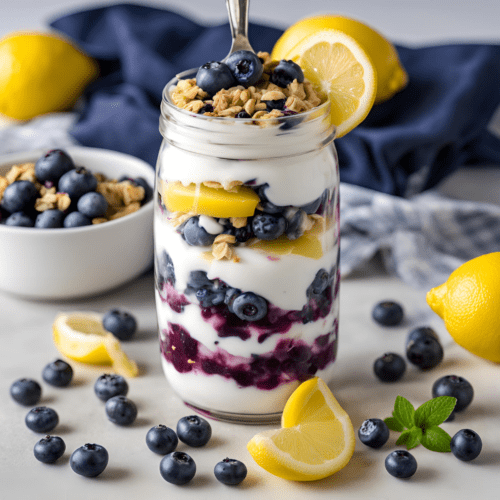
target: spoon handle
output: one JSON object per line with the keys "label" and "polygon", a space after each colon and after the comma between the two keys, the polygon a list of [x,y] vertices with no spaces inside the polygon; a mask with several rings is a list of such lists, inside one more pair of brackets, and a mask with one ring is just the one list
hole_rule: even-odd
{"label": "spoon handle", "polygon": [[226,0],[226,4],[228,13],[232,37],[232,45],[228,56],[234,52],[241,50],[248,50],[254,52],[248,40],[248,22],[249,0]]}

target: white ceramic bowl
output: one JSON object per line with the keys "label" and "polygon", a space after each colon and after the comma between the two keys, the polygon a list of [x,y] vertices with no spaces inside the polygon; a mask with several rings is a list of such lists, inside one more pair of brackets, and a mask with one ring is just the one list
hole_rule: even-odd
{"label": "white ceramic bowl", "polygon": [[[74,228],[48,229],[0,226],[0,290],[28,298],[45,300],[79,298],[106,292],[135,278],[151,267],[153,258],[153,201],[150,200],[136,212],[115,220],[96,225]],[[153,188],[154,182],[154,170],[145,162],[129,155],[107,150],[82,147],[69,147],[64,150],[71,156],[77,166],[84,166],[94,173],[101,172],[109,178],[118,178],[123,175],[145,178]],[[13,164],[37,160],[46,149],[0,156],[0,172],[3,176]]]}

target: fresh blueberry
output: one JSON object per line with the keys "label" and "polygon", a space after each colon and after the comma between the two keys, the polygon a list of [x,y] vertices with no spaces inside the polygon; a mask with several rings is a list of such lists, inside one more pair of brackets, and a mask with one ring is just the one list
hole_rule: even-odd
{"label": "fresh blueberry", "polygon": [[169,282],[173,285],[175,285],[175,272],[173,262],[169,254],[164,250],[163,250],[157,260],[155,268],[156,278],[158,283],[161,284],[165,282]]}
{"label": "fresh blueberry", "polygon": [[194,270],[196,271],[191,271],[189,276],[188,283],[188,288],[193,290],[197,290],[206,287],[212,287],[212,282],[207,276],[207,272],[199,270]]}
{"label": "fresh blueberry", "polygon": [[184,443],[193,447],[200,447],[207,444],[211,437],[212,431],[209,422],[201,417],[196,415],[187,416],[180,419],[177,424],[177,437]]}
{"label": "fresh blueberry", "polygon": [[241,111],[235,115],[236,118],[245,119],[251,118],[251,116],[245,111]]}
{"label": "fresh blueberry", "polygon": [[40,384],[32,379],[22,378],[17,380],[11,385],[10,390],[11,397],[18,403],[25,406],[31,406],[37,404],[41,397],[42,390]]}
{"label": "fresh blueberry", "polygon": [[65,152],[59,149],[58,149],[48,151],[48,152],[36,161],[35,166],[35,174],[38,180],[43,183],[48,182],[57,183],[61,176],[67,172],[75,168],[73,161]]}
{"label": "fresh blueberry", "polygon": [[108,463],[109,457],[107,450],[102,446],[98,444],[93,444],[87,443],[74,451],[70,458],[70,465],[73,471],[78,474],[87,477],[96,477],[104,471]]}
{"label": "fresh blueberry", "polygon": [[310,203],[301,206],[300,208],[306,212],[306,214],[315,214],[318,210],[323,202],[324,205],[328,199],[328,194],[329,196],[328,190],[326,189],[321,196]]}
{"label": "fresh blueberry", "polygon": [[330,275],[326,269],[321,268],[316,274],[312,284],[308,287],[307,292],[307,297],[320,296],[326,290],[331,281]]}
{"label": "fresh blueberry", "polygon": [[149,449],[155,453],[162,455],[165,455],[173,452],[176,448],[178,444],[178,438],[174,430],[164,425],[160,424],[150,429],[146,436],[146,443]]}
{"label": "fresh blueberry", "polygon": [[131,340],[137,329],[137,322],[134,316],[129,312],[116,308],[107,312],[103,317],[102,323],[105,330],[107,330],[120,340]]}
{"label": "fresh blueberry", "polygon": [[259,197],[263,212],[270,214],[281,214],[285,211],[286,207],[276,205],[270,202],[265,192],[269,188],[269,184],[265,183],[265,184],[258,186],[256,189],[255,187],[256,193]]}
{"label": "fresh blueberry", "polygon": [[227,306],[229,311],[234,314],[233,306],[234,300],[241,294],[241,290],[234,288],[228,288],[226,291],[224,302]]}
{"label": "fresh blueberry", "polygon": [[241,50],[233,53],[227,58],[226,63],[238,84],[240,84],[247,87],[256,84],[263,74],[263,64],[257,55],[253,52],[245,50]]}
{"label": "fresh blueberry", "polygon": [[160,473],[164,480],[175,485],[183,485],[189,482],[196,475],[196,465],[193,459],[188,454],[181,452],[173,452],[163,457],[160,463]]}
{"label": "fresh blueberry", "polygon": [[392,301],[386,300],[376,304],[372,311],[372,318],[378,323],[384,326],[395,326],[401,323],[404,316],[404,312],[402,307],[399,303]]}
{"label": "fresh blueberry", "polygon": [[45,382],[53,386],[58,387],[64,387],[69,385],[72,379],[73,375],[73,370],[71,366],[66,362],[62,360],[58,359],[46,365],[42,372],[42,377]]}
{"label": "fresh blueberry", "polygon": [[385,353],[384,355],[374,361],[374,371],[376,376],[383,382],[395,382],[401,379],[406,369],[406,363],[403,357],[395,353]]}
{"label": "fresh blueberry", "polygon": [[406,343],[406,347],[411,342],[419,341],[427,338],[432,337],[438,341],[440,340],[435,330],[430,327],[419,327],[410,331],[407,338]]}
{"label": "fresh blueberry", "polygon": [[448,375],[440,378],[432,385],[432,394],[433,398],[441,396],[448,396],[455,397],[457,400],[454,412],[459,412],[467,408],[473,399],[474,393],[472,385],[465,379],[459,376],[453,375]]}
{"label": "fresh blueberry", "polygon": [[388,441],[390,433],[389,429],[383,420],[376,418],[372,418],[364,421],[358,431],[359,438],[362,443],[372,448],[380,448]]}
{"label": "fresh blueberry", "polygon": [[385,467],[388,473],[397,478],[408,478],[414,475],[417,469],[417,462],[412,454],[405,450],[396,450],[388,455],[385,460]]}
{"label": "fresh blueberry", "polygon": [[56,461],[64,454],[66,447],[65,443],[61,437],[47,435],[41,439],[35,444],[34,449],[34,454],[35,458],[41,462],[46,463],[53,463]]}
{"label": "fresh blueberry", "polygon": [[280,215],[276,215],[265,213],[260,213],[262,214],[255,215],[252,221],[252,229],[255,236],[256,237],[262,240],[273,240],[279,237],[285,232],[287,223],[285,218]]}
{"label": "fresh blueberry", "polygon": [[88,192],[94,191],[97,187],[97,180],[95,176],[84,167],[79,167],[63,174],[58,183],[58,191],[61,192],[67,193],[71,200],[78,200],[83,195]]}
{"label": "fresh blueberry", "polygon": [[92,191],[82,195],[78,200],[77,204],[77,208],[79,212],[85,215],[91,219],[104,216],[105,213],[108,207],[108,203],[105,197],[100,193]]}
{"label": "fresh blueberry", "polygon": [[63,211],[56,209],[48,209],[38,214],[36,218],[34,227],[39,228],[62,228],[65,215]]}
{"label": "fresh blueberry", "polygon": [[5,188],[1,202],[2,207],[8,212],[12,214],[18,212],[25,212],[33,208],[36,199],[38,198],[39,194],[33,182],[25,180],[18,180],[10,184]]}
{"label": "fresh blueberry", "polygon": [[214,109],[212,104],[208,103],[207,102],[198,112],[198,114],[210,113],[213,112]]}
{"label": "fresh blueberry", "polygon": [[5,221],[5,225],[9,226],[18,227],[34,227],[35,223],[33,219],[29,216],[23,212],[16,212],[7,217]]}
{"label": "fresh blueberry", "polygon": [[234,232],[234,234],[235,238],[238,243],[243,243],[247,241],[254,236],[252,229],[251,223],[240,228],[236,228]]}
{"label": "fresh blueberry", "polygon": [[75,211],[70,213],[64,218],[63,225],[66,228],[71,228],[87,226],[92,224],[92,221],[87,216],[77,211]]}
{"label": "fresh blueberry", "polygon": [[468,429],[462,429],[455,434],[452,438],[450,444],[451,451],[455,457],[463,461],[469,461],[475,459],[480,454],[482,447],[482,441],[479,435],[475,431]]}
{"label": "fresh blueberry", "polygon": [[39,406],[31,409],[27,414],[25,418],[25,422],[28,428],[35,432],[44,433],[50,432],[51,430],[55,428],[59,421],[58,415],[54,409],[43,406]]}
{"label": "fresh blueberry", "polygon": [[122,395],[114,396],[107,400],[105,406],[105,411],[108,419],[116,425],[125,426],[131,425],[136,419],[137,415],[137,408],[134,402]]}
{"label": "fresh blueberry", "polygon": [[262,297],[252,292],[246,292],[239,295],[233,300],[232,307],[234,314],[244,321],[257,321],[265,317],[268,309],[266,300]]}
{"label": "fresh blueberry", "polygon": [[201,288],[197,290],[195,294],[197,299],[200,303],[201,307],[206,308],[224,303],[225,298],[226,294],[226,289],[224,287],[219,290],[215,290],[206,288]]}
{"label": "fresh blueberry", "polygon": [[99,399],[105,402],[115,396],[126,396],[129,388],[125,378],[120,375],[114,374],[104,374],[98,377],[94,385],[94,391]]}
{"label": "fresh blueberry", "polygon": [[182,230],[182,234],[185,240],[189,245],[194,246],[211,246],[217,235],[208,233],[199,223],[199,216],[194,216],[189,219],[181,226]]}
{"label": "fresh blueberry", "polygon": [[229,485],[238,485],[246,478],[247,474],[247,468],[244,463],[240,461],[235,459],[225,458],[225,459],[217,463],[214,469],[214,474],[218,481],[224,484]]}
{"label": "fresh blueberry", "polygon": [[306,221],[307,217],[306,212],[300,209],[292,209],[286,212],[285,216],[287,220],[287,225],[285,233],[289,239],[294,240],[298,238],[304,234],[304,225]]}
{"label": "fresh blueberry", "polygon": [[283,111],[285,107],[286,99],[276,99],[274,100],[267,100],[261,101],[266,104],[266,109],[269,113],[270,112],[276,109],[282,111]]}
{"label": "fresh blueberry", "polygon": [[433,330],[429,328],[422,328],[410,333],[406,346],[406,356],[409,361],[421,369],[430,369],[438,365],[443,359],[444,353],[439,339]]}
{"label": "fresh blueberry", "polygon": [[196,82],[199,87],[211,96],[212,96],[222,89],[228,89],[236,84],[235,79],[230,69],[225,63],[216,61],[211,61],[202,65],[198,70],[196,77]]}
{"label": "fresh blueberry", "polygon": [[304,75],[302,70],[299,65],[290,60],[281,60],[275,68],[272,73],[270,78],[270,82],[280,87],[285,88],[296,79],[301,84],[304,80]]}

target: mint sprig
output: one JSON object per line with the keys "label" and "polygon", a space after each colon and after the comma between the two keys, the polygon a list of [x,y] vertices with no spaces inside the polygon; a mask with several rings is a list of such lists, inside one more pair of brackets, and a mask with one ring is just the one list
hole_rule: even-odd
{"label": "mint sprig", "polygon": [[450,446],[451,436],[445,431],[438,426],[449,417],[455,407],[457,399],[449,396],[441,396],[430,400],[423,404],[415,410],[412,404],[405,398],[401,396],[397,396],[392,415],[384,420],[389,429],[401,433],[396,443],[397,446],[404,445],[409,450],[421,444],[426,448],[432,451],[443,452],[450,452]]}

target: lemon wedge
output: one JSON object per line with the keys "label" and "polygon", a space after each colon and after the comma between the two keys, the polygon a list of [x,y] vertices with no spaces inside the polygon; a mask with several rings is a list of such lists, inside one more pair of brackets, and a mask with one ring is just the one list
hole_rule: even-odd
{"label": "lemon wedge", "polygon": [[110,333],[105,330],[102,325],[102,315],[92,312],[59,313],[53,324],[53,339],[56,347],[60,353],[69,358],[82,363],[97,365],[111,365],[118,374],[128,377],[134,377],[138,375],[138,368],[136,363],[128,358],[122,349],[119,341]]}
{"label": "lemon wedge", "polygon": [[279,477],[290,480],[303,481],[317,480],[330,476],[347,465],[353,455],[355,446],[355,434],[350,418],[337,401],[323,380],[316,377],[303,383],[292,393],[285,406],[282,416],[282,428],[258,433],[247,443],[247,448],[255,461],[267,471]]}

